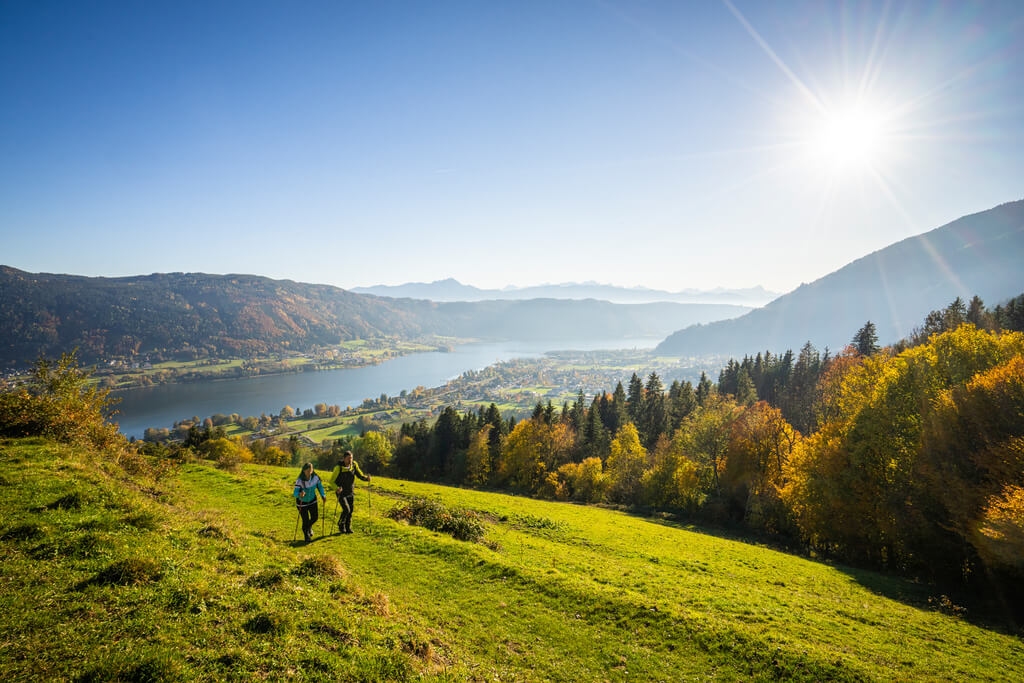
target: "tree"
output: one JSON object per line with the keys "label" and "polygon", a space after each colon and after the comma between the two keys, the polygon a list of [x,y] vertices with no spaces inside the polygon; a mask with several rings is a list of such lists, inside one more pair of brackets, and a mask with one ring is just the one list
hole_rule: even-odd
{"label": "tree", "polygon": [[712,392],[712,382],[707,378],[706,373],[702,371],[701,376],[695,391],[695,397],[698,405],[702,406],[705,404]]}
{"label": "tree", "polygon": [[644,388],[645,400],[643,408],[641,425],[642,441],[646,448],[653,447],[661,435],[667,432],[670,427],[669,410],[661,381],[657,374],[652,371]]}
{"label": "tree", "polygon": [[752,526],[778,533],[784,529],[786,514],[779,492],[785,482],[784,475],[790,454],[799,436],[785,420],[780,410],[762,402],[758,402],[736,413],[731,423],[727,448],[721,470],[723,492],[737,516]]}
{"label": "tree", "polygon": [[392,457],[392,446],[386,435],[378,431],[370,431],[356,440],[353,450],[353,455],[369,473],[377,474],[386,470]]}
{"label": "tree", "polygon": [[854,336],[851,342],[860,354],[865,356],[869,356],[875,353],[879,350],[878,341],[875,325],[869,320],[865,324]]}
{"label": "tree", "polygon": [[738,404],[746,406],[754,403],[757,399],[757,392],[752,380],[748,372],[745,368],[740,368],[737,374],[737,382],[735,397]]}
{"label": "tree", "polygon": [[467,451],[467,465],[466,480],[470,485],[481,486],[486,484],[490,476],[491,468],[490,433],[494,430],[491,424],[486,424],[472,436]]}
{"label": "tree", "polygon": [[696,510],[705,497],[701,490],[697,464],[685,455],[685,441],[682,430],[678,430],[671,439],[663,435],[649,454],[649,465],[642,477],[643,498],[646,503],[654,506],[686,510],[692,512]]}
{"label": "tree", "polygon": [[669,394],[671,427],[673,433],[678,429],[684,419],[695,410],[698,404],[692,384],[688,381],[681,383],[676,379],[670,388]]}
{"label": "tree", "polygon": [[969,304],[966,315],[966,321],[974,325],[980,329],[993,329],[995,325],[994,317],[987,310],[980,296],[974,295]]}
{"label": "tree", "polygon": [[610,453],[606,463],[606,467],[609,480],[609,497],[616,502],[634,504],[640,501],[641,494],[642,478],[646,463],[646,449],[641,445],[636,427],[631,423],[627,423],[617,433],[610,446]]}
{"label": "tree", "polygon": [[719,470],[727,451],[730,425],[736,410],[736,404],[727,398],[712,393],[703,406],[686,419],[680,429],[683,439],[681,446],[684,453],[699,466],[699,475],[710,491],[716,495],[720,494]]}
{"label": "tree", "polygon": [[628,419],[635,425],[641,425],[645,398],[644,385],[636,373],[633,373],[629,383],[627,409]]}
{"label": "tree", "polygon": [[611,438],[601,419],[599,401],[596,397],[587,414],[587,419],[582,441],[584,457],[595,457],[603,459],[607,456]]}
{"label": "tree", "polygon": [[518,423],[503,443],[501,462],[498,467],[500,482],[521,490],[535,491],[543,481],[547,471],[542,457],[551,450],[551,428],[541,419],[524,420]]}
{"label": "tree", "polygon": [[[793,512],[802,536],[814,545],[850,558],[934,575],[948,567],[960,572],[964,543],[949,536],[975,513],[956,513],[961,509],[978,510],[972,490],[985,475],[976,468],[989,452],[981,435],[998,433],[991,427],[973,430],[959,418],[970,401],[958,406],[956,395],[978,376],[1024,353],[1024,334],[992,334],[967,325],[932,337],[925,343],[894,355],[858,356],[852,364],[836,361],[825,375],[823,404],[827,418],[819,431],[793,447],[782,498]],[[1008,421],[1001,434],[1019,431],[1019,411],[990,408],[966,413]],[[1011,482],[989,475],[994,483]]]}
{"label": "tree", "polygon": [[280,417],[283,419],[290,419],[295,416],[295,412],[293,408],[289,405],[285,405],[280,412]]}
{"label": "tree", "polygon": [[567,493],[572,499],[584,502],[599,502],[604,498],[608,482],[607,476],[603,471],[602,461],[595,457],[589,457],[578,463],[568,463],[561,466],[557,472],[558,479],[564,483]]}
{"label": "tree", "polygon": [[218,466],[224,469],[233,470],[242,462],[252,462],[254,458],[253,453],[237,439],[218,438],[208,440],[202,444],[199,450],[203,456],[216,462]]}

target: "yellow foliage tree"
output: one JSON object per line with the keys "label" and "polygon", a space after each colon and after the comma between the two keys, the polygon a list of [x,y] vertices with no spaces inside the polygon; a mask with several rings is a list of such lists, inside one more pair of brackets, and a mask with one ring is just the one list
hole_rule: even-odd
{"label": "yellow foliage tree", "polygon": [[637,428],[629,421],[619,429],[611,443],[610,453],[606,463],[606,469],[609,480],[608,496],[613,502],[628,503],[642,503],[642,479],[646,464],[647,451],[640,442]]}
{"label": "yellow foliage tree", "polygon": [[[796,444],[785,472],[787,483],[782,494],[804,537],[813,543],[862,560],[932,571],[935,567],[937,524],[932,518],[937,483],[930,484],[925,463],[938,461],[923,455],[926,425],[935,422],[937,410],[947,393],[965,386],[975,377],[1024,353],[1024,334],[992,334],[965,324],[956,330],[931,337],[929,342],[894,356],[885,352],[844,365],[841,373],[826,374],[826,422],[819,432]],[[977,445],[951,433],[947,457],[956,460],[970,459]]]}
{"label": "yellow foliage tree", "polygon": [[513,430],[502,442],[501,455],[499,470],[500,480],[515,488],[535,491],[546,477],[545,455],[552,451],[552,441],[551,428],[540,420],[528,419],[518,423]]}
{"label": "yellow foliage tree", "polygon": [[487,483],[491,470],[491,460],[489,440],[492,425],[488,424],[472,435],[467,451],[467,463],[466,480],[470,485],[481,486]]}
{"label": "yellow foliage tree", "polygon": [[786,515],[779,493],[784,483],[784,471],[792,449],[800,436],[783,417],[781,411],[764,402],[758,402],[737,412],[731,422],[725,457],[721,467],[721,481],[723,492],[736,516],[742,517],[751,525],[775,532],[782,531]]}
{"label": "yellow foliage tree", "polygon": [[560,481],[564,483],[564,493],[575,500],[586,502],[600,502],[604,498],[608,484],[608,477],[604,472],[601,460],[596,457],[589,457],[578,463],[568,463],[561,466],[557,472]]}

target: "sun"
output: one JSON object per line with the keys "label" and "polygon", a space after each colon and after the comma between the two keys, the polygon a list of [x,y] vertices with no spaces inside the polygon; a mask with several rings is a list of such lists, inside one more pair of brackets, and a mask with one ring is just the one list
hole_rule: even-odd
{"label": "sun", "polygon": [[885,136],[884,117],[878,108],[863,103],[824,109],[812,126],[808,142],[813,154],[828,166],[841,167],[864,165],[877,165],[885,151]]}

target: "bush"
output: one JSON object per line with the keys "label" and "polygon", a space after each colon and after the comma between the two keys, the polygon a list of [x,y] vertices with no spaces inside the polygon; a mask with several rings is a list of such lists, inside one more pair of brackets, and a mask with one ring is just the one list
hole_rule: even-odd
{"label": "bush", "polygon": [[107,421],[107,413],[115,401],[109,398],[109,390],[87,385],[88,374],[79,368],[76,353],[62,355],[57,362],[39,359],[26,386],[0,391],[0,435],[17,437],[42,436],[62,442],[93,447],[101,451],[121,451],[127,443],[115,425]]}
{"label": "bush", "polygon": [[424,527],[436,531],[449,534],[458,540],[477,541],[482,538],[486,530],[486,526],[477,513],[463,509],[449,509],[436,500],[419,497],[391,509],[386,515],[392,519]]}

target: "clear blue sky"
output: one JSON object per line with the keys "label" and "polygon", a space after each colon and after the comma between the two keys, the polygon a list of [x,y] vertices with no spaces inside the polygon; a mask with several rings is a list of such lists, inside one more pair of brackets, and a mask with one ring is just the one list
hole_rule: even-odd
{"label": "clear blue sky", "polygon": [[0,0],[0,263],[31,271],[118,275],[173,271],[244,272],[347,287],[453,277],[479,286],[589,280],[666,288],[763,285],[783,292],[905,237],[1024,195],[1024,2],[802,2],[798,1],[666,2],[450,2],[61,2]]}

